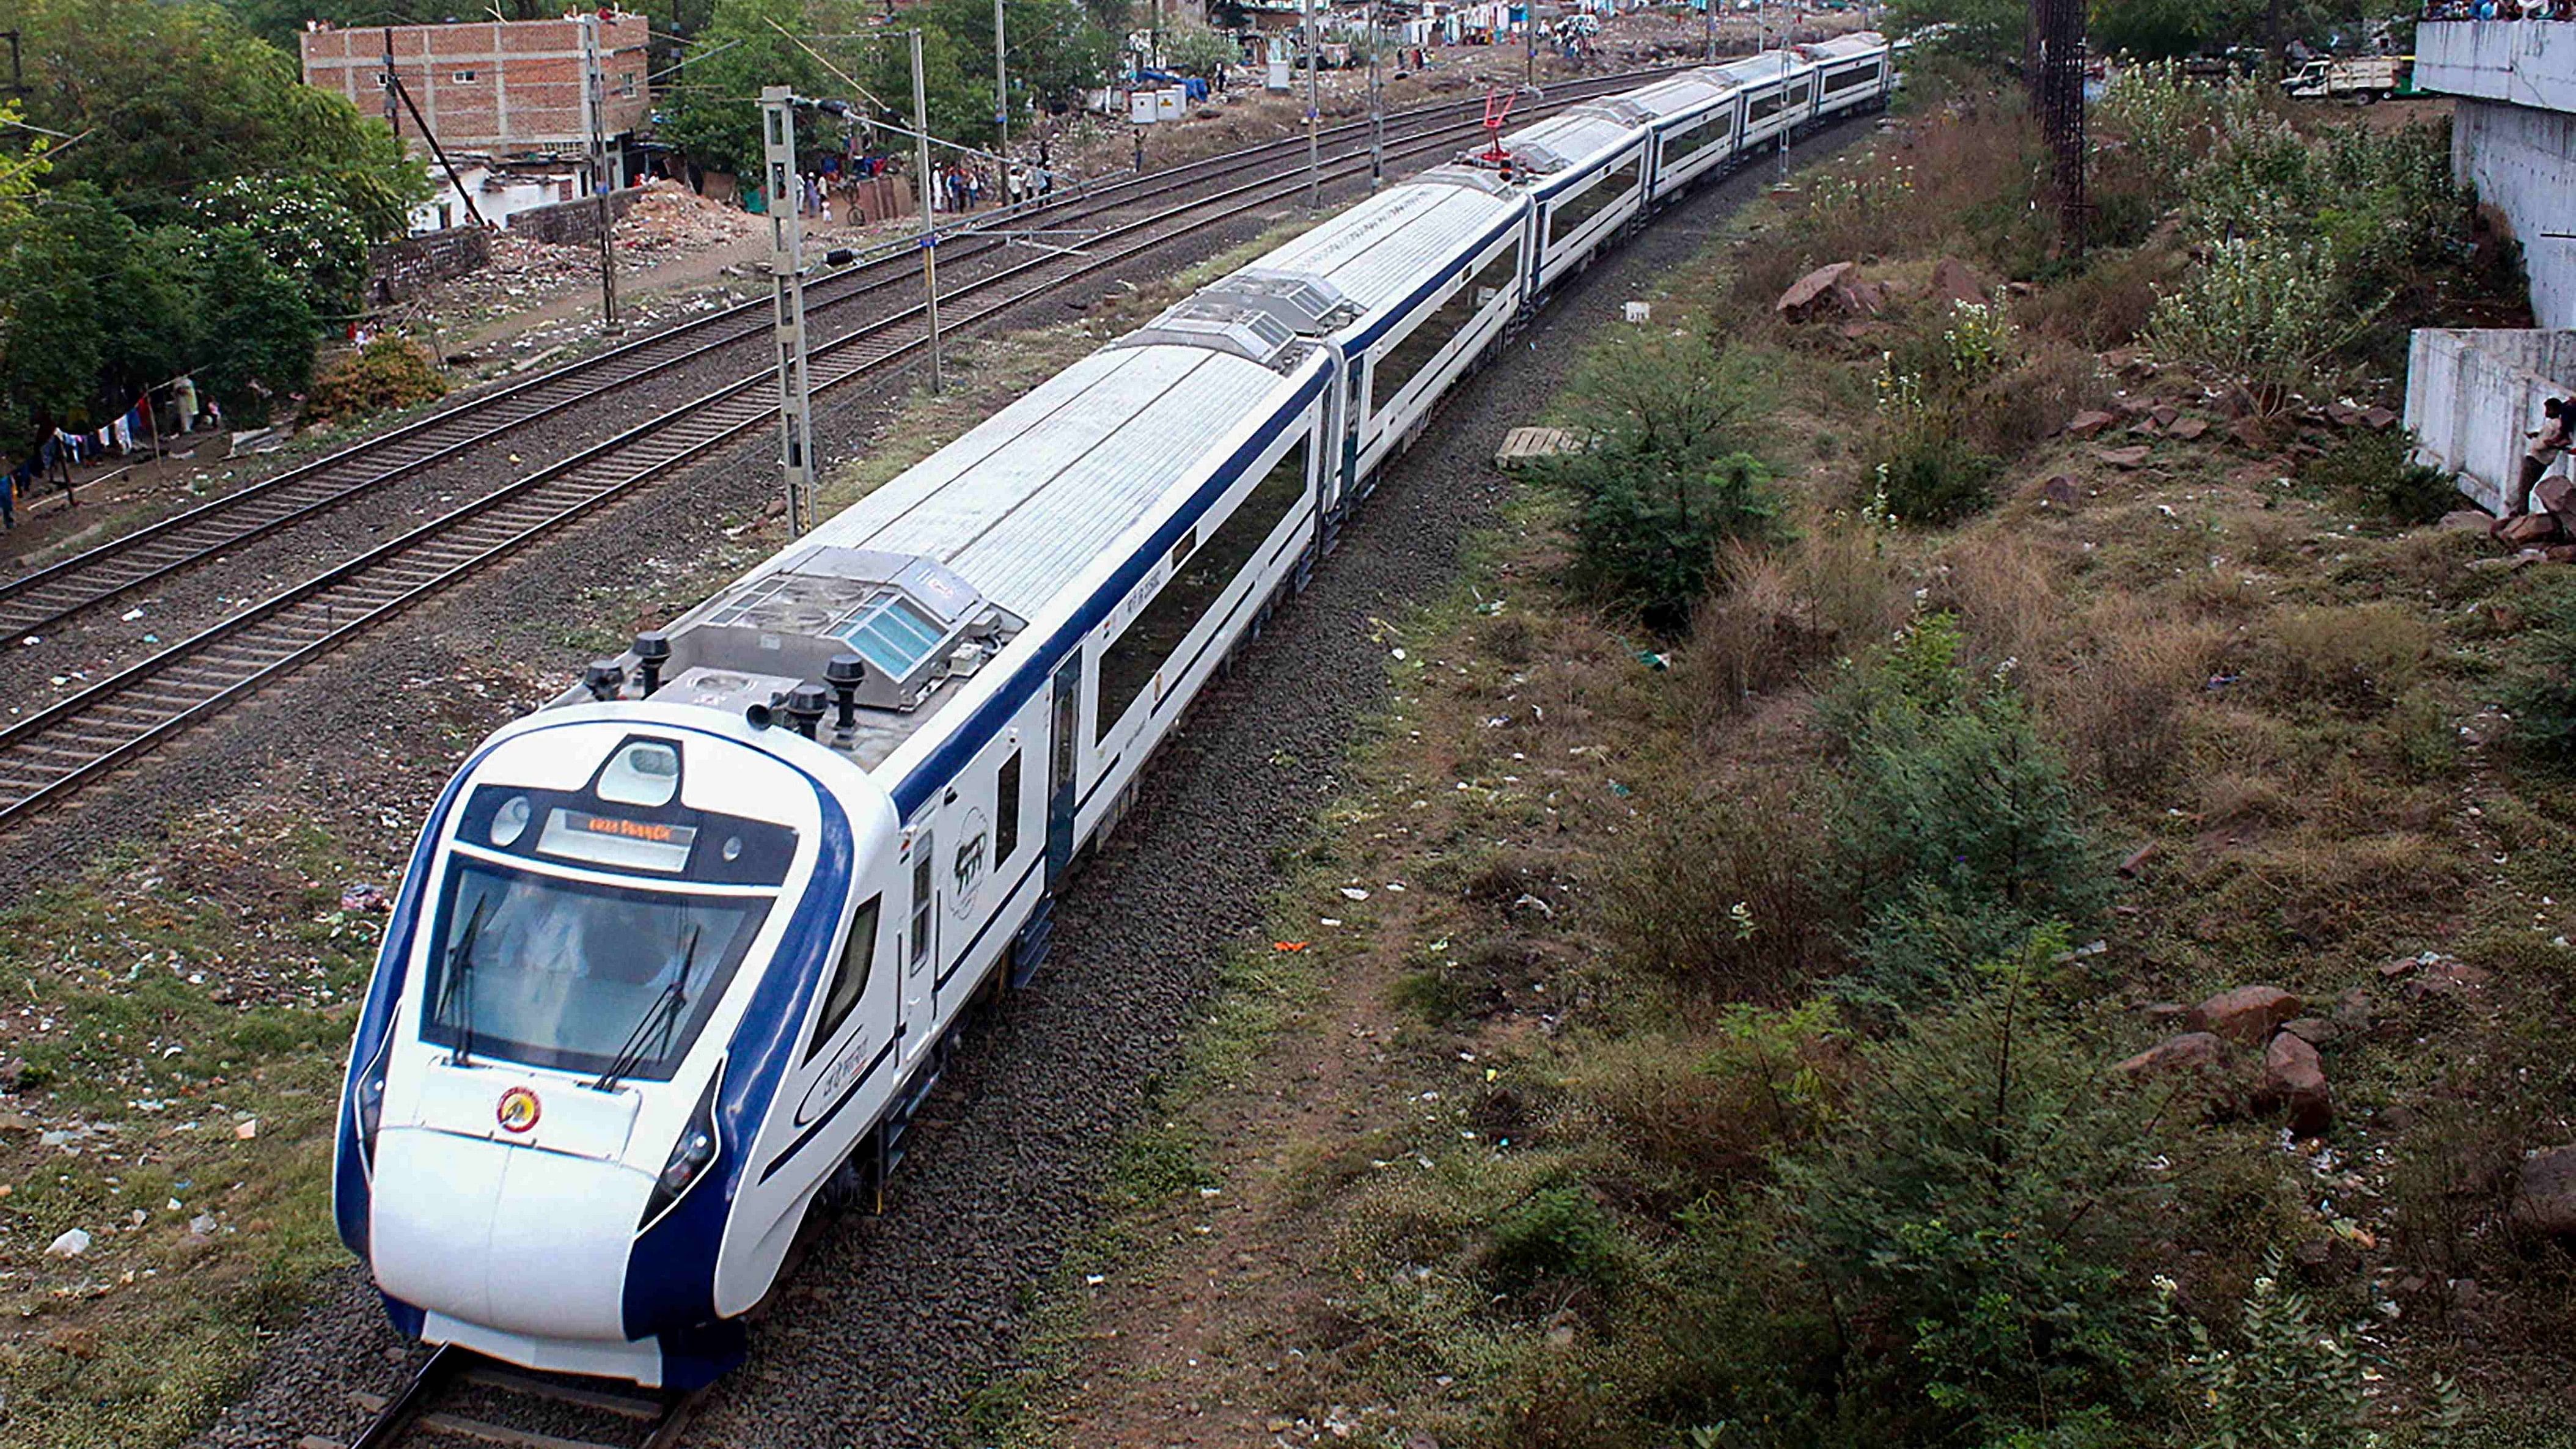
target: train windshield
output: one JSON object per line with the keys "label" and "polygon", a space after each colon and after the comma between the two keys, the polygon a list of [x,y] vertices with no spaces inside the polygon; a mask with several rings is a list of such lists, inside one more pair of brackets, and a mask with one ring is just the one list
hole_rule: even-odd
{"label": "train windshield", "polygon": [[439,946],[426,972],[423,1040],[450,1047],[461,1060],[482,1056],[615,1078],[668,1079],[685,1055],[748,949],[772,903],[767,895],[691,894],[570,880],[452,855],[442,903]]}

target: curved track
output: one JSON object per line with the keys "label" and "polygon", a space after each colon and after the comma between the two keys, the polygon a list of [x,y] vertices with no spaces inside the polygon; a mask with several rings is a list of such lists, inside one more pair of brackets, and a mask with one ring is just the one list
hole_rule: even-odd
{"label": "curved track", "polygon": [[[175,575],[260,537],[461,456],[531,424],[594,403],[730,349],[757,345],[744,362],[769,357],[771,303],[765,296],[724,308],[461,403],[0,583],[0,638],[39,632],[116,597]],[[1011,233],[1043,226],[1051,230],[1167,198],[1254,169],[1301,161],[1304,138],[1297,135],[1154,172],[1080,184],[1069,193],[978,217],[942,231],[943,264],[993,261],[1012,247]],[[916,244],[908,238],[871,248],[849,267],[811,280],[807,288],[809,328],[884,292],[917,284]],[[1391,114],[1385,119],[1390,147],[1459,131],[1474,103],[1451,100]],[[1670,69],[1658,68],[1561,83],[1550,107],[1627,88]],[[1337,165],[1366,150],[1369,127],[1362,121],[1325,129]]]}
{"label": "curved track", "polygon": [[[565,458],[307,579],[0,731],[0,826],[52,804],[468,575],[775,421],[769,367]],[[1078,279],[1131,261],[1159,247],[1305,190],[1303,168],[1177,203],[1153,215],[1105,228],[1078,254],[1056,254],[1016,261],[941,294],[949,328],[967,329]],[[812,390],[817,397],[887,373],[927,344],[918,303],[811,350]],[[1390,161],[1443,150],[1479,128],[1468,120],[1432,126],[1385,152]],[[1370,163],[1364,151],[1324,166],[1327,184],[1365,173]],[[1579,103],[1600,87],[1562,86],[1540,113]]]}
{"label": "curved track", "polygon": [[[529,1449],[672,1449],[693,1418],[704,1392],[643,1395],[646,1391],[613,1392],[563,1376],[530,1372],[489,1363],[464,1350],[451,1347],[436,1350],[391,1400],[359,1395],[356,1402],[374,1418],[347,1449],[399,1449],[429,1440],[464,1440]],[[308,1433],[296,1449],[342,1449],[341,1441]]]}

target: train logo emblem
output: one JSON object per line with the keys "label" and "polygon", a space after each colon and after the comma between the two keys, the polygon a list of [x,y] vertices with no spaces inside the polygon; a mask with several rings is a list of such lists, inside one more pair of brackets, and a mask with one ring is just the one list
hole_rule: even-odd
{"label": "train logo emblem", "polygon": [[496,1110],[496,1119],[501,1128],[513,1134],[524,1134],[536,1126],[542,1114],[541,1102],[532,1090],[523,1085],[508,1089],[500,1098]]}
{"label": "train logo emblem", "polygon": [[961,919],[970,916],[978,889],[987,872],[990,833],[986,818],[980,809],[969,809],[961,830],[961,842],[955,849],[951,864],[952,876],[951,911]]}

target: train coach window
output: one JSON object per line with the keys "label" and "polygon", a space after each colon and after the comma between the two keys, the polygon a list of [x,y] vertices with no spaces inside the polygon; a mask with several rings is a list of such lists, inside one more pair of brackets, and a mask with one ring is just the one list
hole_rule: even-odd
{"label": "train coach window", "polygon": [[1793,109],[1805,105],[1809,98],[1811,86],[1804,82],[1788,91],[1787,104]]}
{"label": "train coach window", "polygon": [[1003,763],[997,772],[993,862],[996,869],[1014,855],[1019,841],[1022,785],[1022,754],[1015,750]]}
{"label": "train coach window", "polygon": [[1550,203],[1548,242],[1551,247],[1558,244],[1603,210],[1622,201],[1638,185],[1639,161],[1633,159],[1607,172],[1575,193]]}
{"label": "train coach window", "polygon": [[1828,94],[1843,91],[1868,82],[1874,78],[1875,64],[1871,63],[1847,68],[1826,77],[1822,88]]}
{"label": "train coach window", "polygon": [[916,854],[913,873],[909,953],[909,969],[919,970],[928,959],[935,916],[934,885],[932,866],[932,836],[925,832],[915,843]]}
{"label": "train coach window", "polygon": [[1748,123],[1761,121],[1777,114],[1782,107],[1783,99],[1782,94],[1776,91],[1764,96],[1753,100],[1748,107],[1747,115]]}
{"label": "train coach window", "polygon": [[865,993],[871,971],[882,897],[872,897],[855,912],[845,945],[826,995],[805,1056],[809,1062],[837,1033]]}
{"label": "train coach window", "polygon": [[1307,492],[1308,443],[1302,436],[1201,544],[1186,566],[1179,569],[1100,656],[1095,744],[1104,739],[1196,625],[1249,564],[1262,543],[1302,504]]}
{"label": "train coach window", "polygon": [[1683,160],[1728,137],[1733,123],[1732,106],[1720,108],[1718,112],[1697,124],[1667,138],[1663,154],[1667,164]]}
{"label": "train coach window", "polygon": [[1421,319],[1405,336],[1377,360],[1371,386],[1374,409],[1384,409],[1421,373],[1499,291],[1510,285],[1518,269],[1520,249],[1516,239],[1481,268],[1433,312]]}

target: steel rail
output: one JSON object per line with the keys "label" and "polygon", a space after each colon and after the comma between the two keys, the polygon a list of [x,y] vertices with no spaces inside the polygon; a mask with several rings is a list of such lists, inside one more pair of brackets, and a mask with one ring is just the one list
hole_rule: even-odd
{"label": "steel rail", "polygon": [[[50,803],[500,558],[775,420],[762,387],[774,374],[774,366],[566,458],[273,595],[0,731],[0,825]],[[1240,215],[1245,207],[1282,199],[1305,187],[1302,173],[1286,179],[1246,183],[1112,229],[1101,238],[1134,237],[1113,253],[1041,256],[967,283],[947,300],[982,294],[1029,272],[1048,274],[958,317],[961,331],[1076,280]],[[812,355],[854,354],[837,366],[815,369],[817,395],[878,374],[926,346],[926,333],[886,337],[927,310],[917,305],[836,339]],[[1365,153],[1325,167],[1326,180],[1337,182],[1367,169]],[[1416,138],[1394,154],[1406,157],[1450,143],[1452,135],[1437,132]],[[1571,98],[1550,103],[1549,110],[1580,102]]]}
{"label": "steel rail", "polygon": [[[660,1391],[648,1399],[617,1388],[593,1388],[492,1362],[452,1344],[436,1348],[395,1398],[352,1394],[372,1416],[367,1426],[344,1449],[396,1449],[417,1434],[445,1439],[462,1438],[551,1449],[619,1449],[612,1445],[474,1419],[433,1407],[461,1384],[626,1421],[645,1435],[637,1449],[674,1449],[705,1398],[705,1391]],[[342,1440],[308,1433],[297,1440],[297,1449],[343,1449]]]}
{"label": "steel rail", "polygon": [[[701,333],[770,309],[768,298],[738,303],[464,402],[94,546],[81,553],[0,583],[0,640],[44,630],[106,602],[489,443],[508,433],[767,334],[771,324],[761,321],[690,346]],[[1301,138],[1286,138],[1098,185],[1083,183],[1067,196],[980,216],[945,234],[952,239],[980,243],[957,260],[969,262],[1011,246],[1006,229],[1036,219],[1072,219],[1128,207],[1206,182],[1303,143]],[[810,304],[810,312],[834,311],[873,293],[916,280],[909,262],[917,244],[909,238],[884,244],[814,285],[829,294]],[[1463,100],[1414,107],[1388,116],[1389,124],[1432,122],[1434,131],[1456,128]],[[1559,88],[1581,99],[1676,69],[1664,67],[1568,82]],[[1332,128],[1336,143],[1364,138],[1365,121]]]}

